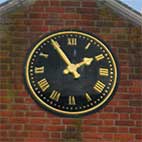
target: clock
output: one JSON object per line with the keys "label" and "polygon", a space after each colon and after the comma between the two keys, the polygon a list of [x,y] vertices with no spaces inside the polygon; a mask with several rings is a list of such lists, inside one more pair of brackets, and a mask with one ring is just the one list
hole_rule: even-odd
{"label": "clock", "polygon": [[34,100],[42,107],[50,111],[59,115],[70,117],[77,117],[98,111],[110,101],[117,87],[118,81],[118,66],[115,58],[111,50],[106,43],[96,36],[96,35],[77,30],[62,30],[64,31],[59,31],[46,35],[38,40],[34,45],[30,51],[28,52],[24,68],[24,74],[26,87]]}

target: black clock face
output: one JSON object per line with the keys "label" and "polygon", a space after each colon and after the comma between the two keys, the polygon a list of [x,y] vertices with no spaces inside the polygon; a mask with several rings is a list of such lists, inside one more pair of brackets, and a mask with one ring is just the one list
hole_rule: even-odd
{"label": "black clock face", "polygon": [[116,87],[118,75],[117,66],[116,62],[112,53],[108,47],[99,39],[95,36],[81,31],[74,31],[71,30],[67,31],[60,31],[46,36],[42,38],[37,42],[29,53],[26,60],[25,71],[25,77],[26,85],[31,95],[41,106],[58,114],[67,116],[76,117],[90,113],[100,109],[105,104],[109,101],[113,94]]}

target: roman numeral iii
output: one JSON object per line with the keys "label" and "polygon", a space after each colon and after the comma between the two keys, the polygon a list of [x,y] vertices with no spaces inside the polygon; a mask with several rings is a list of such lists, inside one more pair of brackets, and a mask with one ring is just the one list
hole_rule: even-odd
{"label": "roman numeral iii", "polygon": [[100,81],[97,81],[93,88],[94,88],[94,90],[100,93],[102,92],[105,86],[105,84]]}
{"label": "roman numeral iii", "polygon": [[45,78],[39,81],[38,82],[39,87],[40,87],[43,92],[47,90],[50,86],[46,79]]}
{"label": "roman numeral iii", "polygon": [[73,46],[77,45],[77,39],[75,38],[68,38],[67,41],[67,45]]}
{"label": "roman numeral iii", "polygon": [[108,76],[108,72],[109,73],[107,68],[100,68],[99,70],[99,74],[102,76]]}
{"label": "roman numeral iii", "polygon": [[69,105],[75,105],[76,104],[75,99],[75,97],[73,96],[69,96]]}
{"label": "roman numeral iii", "polygon": [[43,73],[44,73],[44,66],[40,67],[35,67],[35,72],[36,74]]}
{"label": "roman numeral iii", "polygon": [[58,102],[61,94],[57,91],[55,90],[54,89],[49,98],[51,98],[53,100]]}

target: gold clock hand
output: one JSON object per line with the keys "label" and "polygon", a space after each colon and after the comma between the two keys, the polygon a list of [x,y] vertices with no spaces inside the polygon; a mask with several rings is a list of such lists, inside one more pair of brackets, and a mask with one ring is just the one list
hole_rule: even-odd
{"label": "gold clock hand", "polygon": [[[77,73],[77,69],[84,65],[89,66],[93,60],[93,58],[89,58],[85,57],[84,59],[83,57],[83,61],[79,63],[75,64],[72,64],[69,66],[64,70],[64,74],[67,74],[71,72],[75,72],[76,71]],[[75,78],[79,78],[80,77],[80,73],[79,76],[74,76]]]}
{"label": "gold clock hand", "polygon": [[93,60],[93,58],[89,58],[85,57],[84,59],[83,57],[83,61],[74,65],[78,68],[79,68],[83,65],[89,66]]}
{"label": "gold clock hand", "polygon": [[57,50],[57,52],[58,52],[60,56],[63,60],[68,66],[67,67],[68,70],[64,70],[64,74],[72,73],[74,76],[74,78],[79,78],[80,76],[80,74],[78,73],[74,64],[72,64],[68,58],[60,47],[59,43],[56,41],[52,39],[51,40],[52,44],[55,50]]}
{"label": "gold clock hand", "polygon": [[52,39],[51,40],[52,44],[55,49],[56,49],[60,56],[67,65],[70,65],[72,63],[70,61],[63,51],[60,47],[59,43],[56,41]]}

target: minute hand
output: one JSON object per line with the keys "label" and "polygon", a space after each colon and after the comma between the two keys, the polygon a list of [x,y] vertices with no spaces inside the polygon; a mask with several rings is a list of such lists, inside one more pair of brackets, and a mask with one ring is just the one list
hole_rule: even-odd
{"label": "minute hand", "polygon": [[76,67],[74,64],[72,64],[68,58],[60,47],[59,43],[58,42],[53,40],[52,38],[51,41],[51,42],[54,48],[59,54],[60,56],[67,65],[68,70],[66,70],[65,69],[64,74],[72,73],[74,77],[75,78],[79,78],[80,76],[81,75],[77,72]]}
{"label": "minute hand", "polygon": [[67,56],[65,54],[60,47],[59,43],[58,42],[53,40],[52,38],[51,40],[52,44],[55,49],[56,49],[60,56],[68,66],[72,64],[71,63]]}

